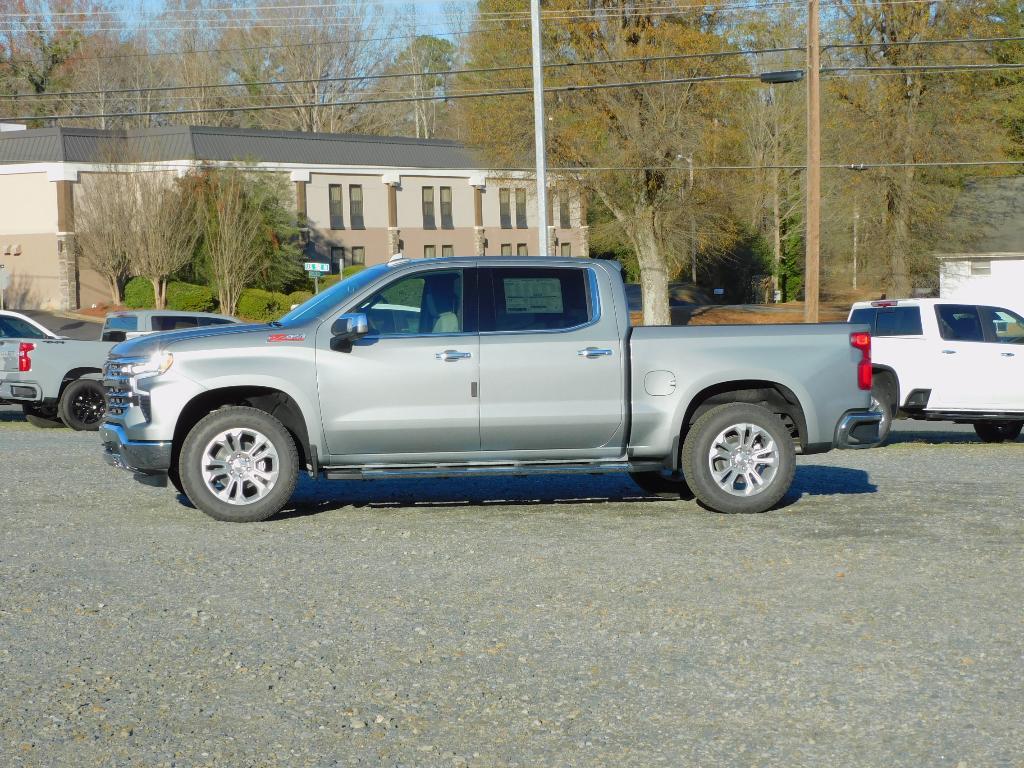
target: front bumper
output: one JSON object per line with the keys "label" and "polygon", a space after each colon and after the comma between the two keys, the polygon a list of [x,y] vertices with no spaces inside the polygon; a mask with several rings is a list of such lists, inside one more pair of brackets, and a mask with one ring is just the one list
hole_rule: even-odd
{"label": "front bumper", "polygon": [[171,466],[172,452],[172,441],[133,441],[128,439],[123,428],[117,424],[103,423],[99,429],[99,435],[104,448],[104,459],[111,465],[137,474],[150,475],[166,474]]}
{"label": "front bumper", "polygon": [[851,411],[843,415],[836,428],[834,443],[835,447],[841,449],[868,448],[880,443],[879,428],[882,418],[880,413],[873,411]]}

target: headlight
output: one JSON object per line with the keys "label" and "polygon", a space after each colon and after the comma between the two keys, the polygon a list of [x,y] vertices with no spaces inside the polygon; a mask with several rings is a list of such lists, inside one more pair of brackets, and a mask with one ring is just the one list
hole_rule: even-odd
{"label": "headlight", "polygon": [[160,352],[153,355],[144,361],[130,366],[129,370],[132,377],[139,378],[157,376],[166,372],[173,364],[173,355],[169,352]]}

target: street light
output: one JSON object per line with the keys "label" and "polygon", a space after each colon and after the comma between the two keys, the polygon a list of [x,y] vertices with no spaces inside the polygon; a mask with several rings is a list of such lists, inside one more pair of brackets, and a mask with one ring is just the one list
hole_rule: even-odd
{"label": "street light", "polygon": [[765,72],[759,74],[759,78],[762,83],[771,84],[788,84],[802,81],[805,75],[804,70],[796,69],[798,70],[788,70]]}

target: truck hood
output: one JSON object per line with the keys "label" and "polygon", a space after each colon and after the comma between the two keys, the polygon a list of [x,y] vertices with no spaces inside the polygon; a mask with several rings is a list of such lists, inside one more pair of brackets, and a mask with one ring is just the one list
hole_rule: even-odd
{"label": "truck hood", "polygon": [[275,327],[268,324],[240,324],[238,325],[225,325],[148,334],[117,344],[110,352],[111,357],[147,357],[160,351],[172,348],[176,344],[207,339],[249,334],[273,332]]}

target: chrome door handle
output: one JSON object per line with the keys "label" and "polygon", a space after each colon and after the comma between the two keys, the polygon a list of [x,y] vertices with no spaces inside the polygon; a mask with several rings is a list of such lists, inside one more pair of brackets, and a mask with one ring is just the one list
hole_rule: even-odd
{"label": "chrome door handle", "polygon": [[1016,353],[1008,352],[1003,352],[999,354],[1003,357],[1014,357]]}
{"label": "chrome door handle", "polygon": [[944,349],[946,350],[942,350],[942,354],[950,355],[955,354],[956,354],[956,350],[952,350]]}
{"label": "chrome door handle", "polygon": [[457,361],[463,359],[468,359],[472,357],[472,353],[449,349],[435,354],[435,359],[447,362]]}
{"label": "chrome door handle", "polygon": [[607,356],[611,356],[614,352],[610,349],[592,347],[588,347],[577,352],[578,356],[590,359]]}

